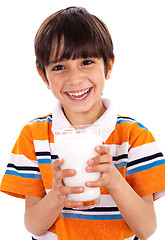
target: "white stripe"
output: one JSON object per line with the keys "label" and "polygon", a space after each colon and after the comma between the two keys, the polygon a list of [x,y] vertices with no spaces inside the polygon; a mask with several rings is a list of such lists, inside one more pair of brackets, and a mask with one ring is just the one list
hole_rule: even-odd
{"label": "white stripe", "polygon": [[28,159],[27,157],[23,155],[15,154],[11,153],[10,158],[10,159],[9,163],[12,163],[17,166],[26,166],[24,167],[29,166],[34,167],[38,167],[38,165],[37,161]]}
{"label": "white stripe", "polygon": [[40,172],[36,171],[26,170],[19,170],[11,167],[7,167],[7,170],[14,171],[18,173],[25,174],[33,174],[40,175],[41,176]]}
{"label": "white stripe", "polygon": [[33,235],[34,238],[38,240],[58,240],[57,235],[48,231],[46,233],[40,236]]}
{"label": "white stripe", "polygon": [[120,145],[114,144],[107,145],[107,143],[106,146],[108,146],[110,149],[110,154],[115,157],[125,154],[128,154],[128,150],[130,147],[129,143],[128,142],[124,142],[124,143]]}
{"label": "white stripe", "polygon": [[133,240],[135,237],[135,235],[129,238],[123,239],[126,240]]}
{"label": "white stripe", "polygon": [[123,121],[136,122],[137,122],[137,121],[128,117],[119,116],[117,120],[119,121],[123,120]]}
{"label": "white stripe", "polygon": [[[53,155],[57,155],[57,153],[55,149],[55,144],[53,143],[49,143],[49,141],[47,140],[34,140],[35,151],[38,152],[50,152],[52,156]],[[47,156],[40,156],[37,158],[44,158]]]}
{"label": "white stripe", "polygon": [[[27,156],[22,155],[18,155],[11,153],[10,158],[9,164],[14,164],[17,168],[17,166],[20,167],[35,167],[39,168],[38,167],[37,161],[31,160],[26,157]],[[25,174],[35,174],[41,176],[41,173],[37,171],[33,170],[34,171],[30,170],[31,171],[25,170],[19,170],[12,167],[7,167],[7,170],[14,171],[18,173]]]}
{"label": "white stripe", "polygon": [[46,152],[44,151],[48,152],[46,151],[50,152],[50,150],[49,141],[47,140],[34,140],[35,151],[38,152],[42,152],[40,151]]}
{"label": "white stripe", "polygon": [[52,155],[57,155],[57,153],[55,149],[55,144],[54,143],[50,143],[50,150]]}
{"label": "white stripe", "polygon": [[159,149],[156,142],[151,142],[153,143],[147,143],[137,147],[133,148],[129,151],[129,155],[128,162],[134,161],[134,160],[142,158],[147,156],[152,155],[161,151]]}
{"label": "white stripe", "polygon": [[98,207],[117,207],[116,203],[114,201],[111,196],[112,195],[106,194],[105,195],[101,195],[100,200],[100,205],[99,203]]}
{"label": "white stripe", "polygon": [[76,210],[77,211],[73,210],[69,210],[65,209],[67,210],[62,210],[62,213],[71,213],[85,215],[91,215],[89,216],[94,215],[118,215],[121,213],[119,211],[111,212],[108,211],[108,212],[103,211],[105,212],[89,212],[85,211],[84,213],[84,211],[80,211]]}
{"label": "white stripe", "polygon": [[49,155],[44,155],[42,156],[37,156],[38,161],[39,160],[42,159],[46,159],[47,158],[48,159],[52,157]]}
{"label": "white stripe", "polygon": [[157,192],[153,194],[154,201],[155,200],[156,200],[164,195],[165,195],[165,190],[163,190],[158,192]]}
{"label": "white stripe", "polygon": [[51,190],[52,189],[50,189],[45,189],[47,195]]}

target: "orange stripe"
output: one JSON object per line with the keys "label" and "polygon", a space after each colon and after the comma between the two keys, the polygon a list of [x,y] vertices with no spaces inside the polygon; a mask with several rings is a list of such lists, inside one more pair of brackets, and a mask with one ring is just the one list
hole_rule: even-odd
{"label": "orange stripe", "polygon": [[25,198],[25,195],[33,196],[42,197],[45,195],[45,190],[43,186],[42,180],[40,179],[34,180],[36,179],[26,179],[16,176],[4,175],[3,179],[0,186],[0,190],[12,196],[18,197],[21,198]]}
{"label": "orange stripe", "polygon": [[[52,123],[48,121],[44,122],[37,122],[29,123],[28,126],[33,134],[33,140],[48,140],[48,136],[49,136],[49,140],[50,142],[54,142],[54,138],[53,134],[51,130],[52,126]],[[46,117],[49,116],[48,114]]]}
{"label": "orange stripe", "polygon": [[[83,240],[100,239],[109,239],[111,235],[111,239],[123,239],[123,220],[118,220],[112,221],[114,220],[108,221],[104,221],[94,220],[96,221],[88,220],[72,219],[72,221],[69,220],[71,219],[65,219],[65,226],[60,229],[60,235],[59,240],[69,239],[67,238],[68,236],[70,240],[71,239],[79,239]],[[66,228],[69,236],[63,235],[64,227]],[[58,227],[61,224],[57,224],[57,229]]]}
{"label": "orange stripe", "polygon": [[139,127],[136,123],[137,122],[131,123],[128,122],[124,122],[120,124],[117,124],[115,129],[111,135],[109,137],[105,143],[106,144],[115,144],[120,145],[126,142],[129,142],[130,146],[131,144],[133,148],[139,146],[145,142],[145,143],[149,143],[155,141],[154,137],[152,135],[149,130],[145,130],[145,129]]}
{"label": "orange stripe", "polygon": [[45,189],[51,189],[52,187],[53,173],[51,167],[51,165],[49,164],[42,164],[39,166],[43,181]]}
{"label": "orange stripe", "polygon": [[[152,193],[160,191],[164,189],[165,189],[165,165],[162,165],[140,172],[134,174],[127,177],[127,180],[128,182],[135,191],[141,196],[147,195]],[[145,182],[145,186],[144,184]]]}
{"label": "orange stripe", "polygon": [[12,153],[21,155],[25,155],[28,158],[32,160],[33,160],[37,161],[34,148],[32,137],[30,130],[27,126],[25,126],[18,138],[13,148]]}

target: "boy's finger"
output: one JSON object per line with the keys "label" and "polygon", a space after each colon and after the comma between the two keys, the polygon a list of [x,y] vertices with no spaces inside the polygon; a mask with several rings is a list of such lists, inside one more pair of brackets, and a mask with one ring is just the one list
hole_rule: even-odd
{"label": "boy's finger", "polygon": [[106,154],[110,153],[110,148],[109,147],[105,145],[100,145],[102,146],[97,146],[95,149],[95,151],[101,154]]}
{"label": "boy's finger", "polygon": [[99,180],[95,181],[86,182],[85,185],[86,186],[91,188],[100,187],[104,185],[104,181],[101,177]]}
{"label": "boy's finger", "polygon": [[109,154],[103,154],[105,155],[100,155],[91,159],[89,159],[87,163],[88,163],[89,166],[97,165],[100,164],[107,163],[111,164],[112,162],[112,156]]}
{"label": "boy's finger", "polygon": [[75,187],[61,186],[59,189],[60,193],[63,195],[74,194],[78,194],[84,192],[85,188],[84,190],[84,187],[80,186],[79,187]]}
{"label": "boy's finger", "polygon": [[63,170],[59,169],[61,170],[57,170],[55,174],[55,178],[59,180],[59,179],[63,179],[67,177],[71,177],[75,175],[76,173],[77,172],[73,169],[65,169]]}
{"label": "boy's finger", "polygon": [[86,171],[90,173],[91,172],[106,172],[110,169],[111,165],[109,164],[100,164],[98,165],[86,167]]}
{"label": "boy's finger", "polygon": [[52,170],[56,170],[55,169],[60,167],[60,164],[61,166],[64,162],[64,160],[59,158],[51,162],[51,166]]}

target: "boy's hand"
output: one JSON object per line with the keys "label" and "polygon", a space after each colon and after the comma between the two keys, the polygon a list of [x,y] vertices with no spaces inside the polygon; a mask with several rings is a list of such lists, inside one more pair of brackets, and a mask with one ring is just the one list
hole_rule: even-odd
{"label": "boy's hand", "polygon": [[112,157],[110,154],[110,148],[104,145],[103,146],[99,146],[95,148],[96,153],[100,153],[100,155],[91,159],[87,162],[88,164],[87,168],[86,166],[86,171],[89,172],[101,172],[101,177],[96,181],[92,181],[88,182],[87,181],[85,185],[88,187],[100,187],[102,186],[108,189],[109,190],[115,187],[118,181],[119,177],[119,172],[114,165],[112,161]]}
{"label": "boy's hand", "polygon": [[73,202],[68,200],[67,195],[68,194],[76,194],[81,193],[85,190],[84,189],[83,187],[69,187],[64,185],[63,180],[66,177],[71,177],[75,175],[76,173],[77,172],[73,169],[68,169],[62,170],[60,166],[61,165],[65,162],[64,161],[63,159],[57,159],[51,163],[52,170],[53,172],[52,191],[54,191],[56,200],[64,207],[69,208],[74,208],[83,206],[82,202]]}

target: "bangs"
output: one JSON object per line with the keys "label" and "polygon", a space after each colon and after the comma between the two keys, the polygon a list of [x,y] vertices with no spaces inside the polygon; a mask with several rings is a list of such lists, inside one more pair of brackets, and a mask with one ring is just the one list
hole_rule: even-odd
{"label": "bangs", "polygon": [[59,61],[63,59],[72,59],[94,57],[101,58],[103,54],[101,53],[103,52],[100,48],[100,44],[101,38],[99,42],[98,39],[97,33],[91,33],[90,26],[84,26],[80,23],[79,25],[76,21],[71,24],[67,22],[66,22],[64,26],[60,26],[62,27],[62,32],[59,33],[61,34],[56,35],[54,39],[56,39],[52,42],[52,46],[49,61]]}
{"label": "bangs", "polygon": [[106,26],[100,19],[93,15],[89,13],[83,8],[71,7],[60,11],[53,14],[45,20],[39,29],[36,36],[35,41],[35,46],[36,62],[38,67],[45,73],[44,67],[49,65],[50,62],[55,62],[59,61],[63,59],[72,59],[94,57],[99,58],[103,58],[105,64],[106,70],[108,67],[109,58],[114,59],[113,49],[113,45],[110,34]]}

